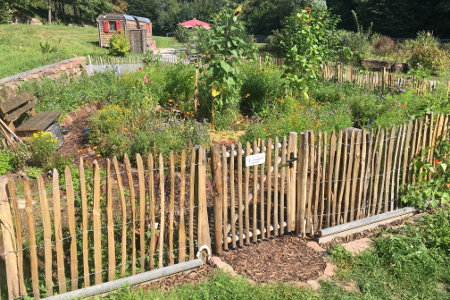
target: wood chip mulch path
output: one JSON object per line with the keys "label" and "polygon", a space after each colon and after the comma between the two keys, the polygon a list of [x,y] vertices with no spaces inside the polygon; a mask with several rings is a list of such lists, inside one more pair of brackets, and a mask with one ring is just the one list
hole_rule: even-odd
{"label": "wood chip mulch path", "polygon": [[300,281],[305,282],[310,279],[315,279],[324,273],[326,262],[323,256],[310,248],[306,246],[307,240],[291,235],[285,235],[285,236],[269,239],[241,248],[224,252],[220,255],[221,259],[233,267],[236,272],[260,283]]}

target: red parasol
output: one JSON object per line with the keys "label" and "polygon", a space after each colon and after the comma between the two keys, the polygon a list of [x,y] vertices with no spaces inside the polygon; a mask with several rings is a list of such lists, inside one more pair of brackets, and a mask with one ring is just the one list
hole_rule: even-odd
{"label": "red parasol", "polygon": [[194,19],[177,24],[179,25],[187,28],[191,28],[202,27],[206,29],[210,29],[211,28],[209,24],[205,22],[198,20],[194,18]]}

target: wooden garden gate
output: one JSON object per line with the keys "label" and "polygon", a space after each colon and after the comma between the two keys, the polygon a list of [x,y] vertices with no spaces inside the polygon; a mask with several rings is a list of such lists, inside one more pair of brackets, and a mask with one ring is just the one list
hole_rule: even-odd
{"label": "wooden garden gate", "polygon": [[129,29],[128,32],[131,48],[130,52],[133,53],[145,53],[146,49],[146,30],[144,29]]}

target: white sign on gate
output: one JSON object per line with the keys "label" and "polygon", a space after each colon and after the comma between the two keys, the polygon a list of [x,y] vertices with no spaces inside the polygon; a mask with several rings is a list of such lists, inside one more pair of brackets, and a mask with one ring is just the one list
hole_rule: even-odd
{"label": "white sign on gate", "polygon": [[246,156],[246,167],[249,167],[265,163],[265,153],[259,153],[261,154],[249,155],[251,156]]}

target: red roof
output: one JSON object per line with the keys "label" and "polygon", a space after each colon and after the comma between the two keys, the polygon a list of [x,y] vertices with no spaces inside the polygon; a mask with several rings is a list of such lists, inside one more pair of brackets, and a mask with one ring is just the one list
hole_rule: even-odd
{"label": "red roof", "polygon": [[202,27],[206,29],[210,29],[211,28],[209,24],[205,22],[198,20],[194,18],[194,19],[184,22],[177,24],[179,25],[188,28]]}

